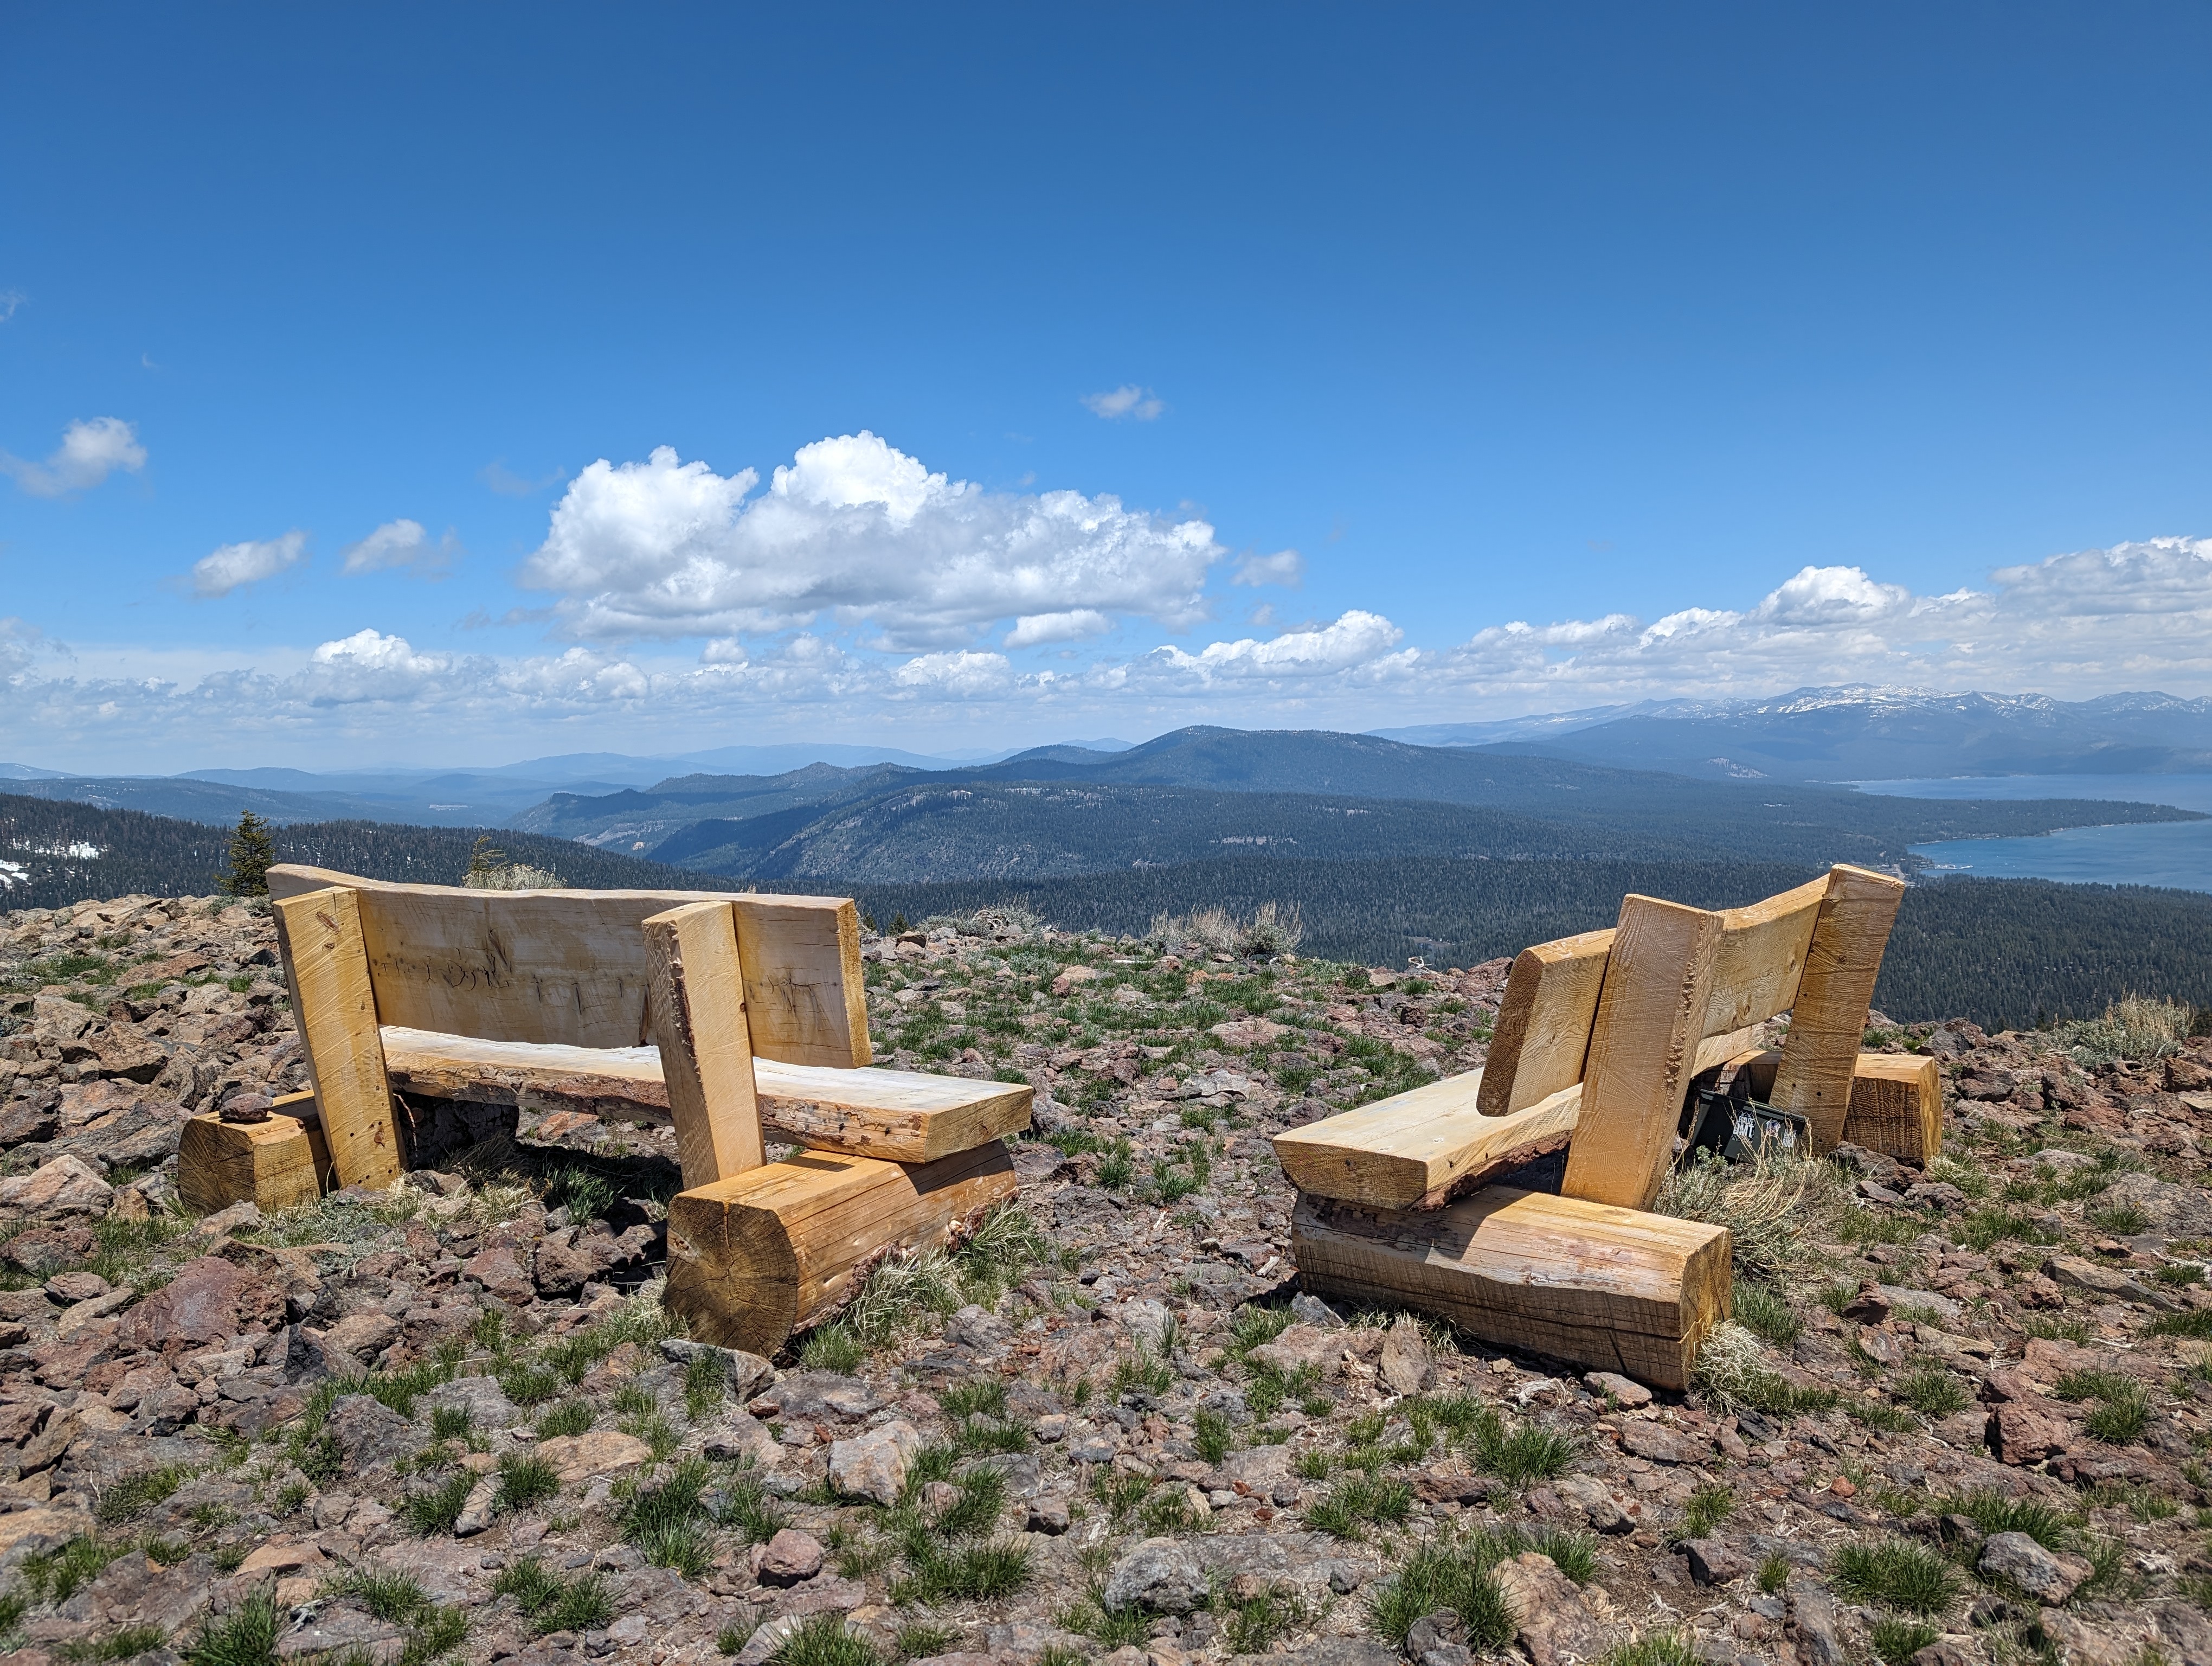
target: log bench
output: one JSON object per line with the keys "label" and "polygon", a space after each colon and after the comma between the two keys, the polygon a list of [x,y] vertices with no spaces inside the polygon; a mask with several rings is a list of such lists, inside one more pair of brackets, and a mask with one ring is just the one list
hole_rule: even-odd
{"label": "log bench", "polygon": [[[193,1208],[211,1209],[249,1196],[267,1209],[289,1206],[339,1186],[394,1184],[409,1160],[394,1093],[526,1109],[562,1109],[673,1128],[684,1189],[670,1204],[667,1302],[700,1339],[770,1353],[797,1328],[826,1314],[883,1254],[952,1241],[1017,1189],[1004,1138],[1029,1126],[1030,1086],[872,1068],[855,908],[849,899],[745,893],[477,890],[383,882],[297,865],[270,869],[278,943],[313,1091],[280,1103],[265,1122],[233,1125],[212,1113],[191,1120],[180,1140],[179,1192]],[[781,1163],[763,1160],[766,1133],[804,1148]]]}
{"label": "log bench", "polygon": [[[1911,1072],[1860,1049],[1872,990],[1904,885],[1890,876],[1840,865],[1820,879],[1746,908],[1705,911],[1634,894],[1625,898],[1617,927],[1528,948],[1514,961],[1483,1067],[1276,1135],[1274,1151],[1299,1193],[1291,1247],[1304,1283],[1317,1292],[1437,1312],[1484,1339],[1682,1389],[1702,1341],[1729,1311],[1729,1237],[1725,1229],[1649,1213],[1678,1151],[1677,1127],[1696,1078],[1724,1063],[1748,1070],[1761,1100],[1805,1117],[1816,1153],[1834,1148],[1860,1106],[1870,1144],[1923,1162],[1940,1137],[1940,1089],[1921,1061]],[[1540,1156],[1566,1152],[1559,1196],[1488,1183]],[[1759,1025],[1787,1012],[1791,1023],[1780,1049],[1759,1049]]]}

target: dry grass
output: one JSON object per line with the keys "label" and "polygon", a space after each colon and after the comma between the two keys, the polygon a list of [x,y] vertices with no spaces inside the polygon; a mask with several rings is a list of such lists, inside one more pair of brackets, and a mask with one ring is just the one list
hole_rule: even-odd
{"label": "dry grass", "polygon": [[1783,1154],[1763,1155],[1753,1162],[1734,1164],[1702,1153],[1693,1164],[1669,1174],[1654,1206],[1655,1213],[1725,1226],[1732,1232],[1735,1272],[1741,1277],[1772,1281],[1801,1268],[1808,1237],[1832,1221],[1844,1200],[1839,1180],[1829,1164]]}
{"label": "dry grass", "polygon": [[1146,937],[1148,944],[1164,953],[1183,955],[1194,952],[1261,958],[1291,952],[1304,938],[1302,917],[1296,903],[1285,910],[1272,902],[1262,903],[1248,921],[1219,907],[1203,909],[1186,916],[1159,914],[1153,918]]}
{"label": "dry grass", "polygon": [[2119,1059],[2153,1061],[2175,1051],[2190,1033],[2196,1015],[2193,1008],[2169,1000],[2154,1000],[2132,995],[2108,1006],[2100,1018],[2059,1025],[2054,1036],[2081,1063],[2093,1067]]}

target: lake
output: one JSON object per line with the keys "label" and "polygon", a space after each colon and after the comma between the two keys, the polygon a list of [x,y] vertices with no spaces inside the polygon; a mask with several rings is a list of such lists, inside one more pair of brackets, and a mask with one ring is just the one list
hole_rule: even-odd
{"label": "lake", "polygon": [[[2212,821],[2186,823],[2085,827],[2029,837],[1948,841],[1913,846],[1912,851],[1934,864],[1936,871],[1992,878],[2033,878],[2074,882],[2152,885],[2212,891]],[[2096,799],[2155,803],[2212,814],[2212,775],[2024,775],[1984,778],[1963,777],[1857,782],[1860,791],[1918,798],[2006,800],[2051,798]]]}

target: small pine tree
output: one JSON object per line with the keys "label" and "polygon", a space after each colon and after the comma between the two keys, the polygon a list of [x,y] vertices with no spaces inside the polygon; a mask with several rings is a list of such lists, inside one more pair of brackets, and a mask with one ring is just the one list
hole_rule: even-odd
{"label": "small pine tree", "polygon": [[228,849],[228,869],[218,880],[223,893],[238,897],[265,897],[269,891],[267,872],[277,859],[269,824],[249,809],[243,810]]}
{"label": "small pine tree", "polygon": [[506,853],[492,844],[491,835],[481,835],[475,842],[462,884],[475,888],[494,888],[484,883],[509,865]]}
{"label": "small pine tree", "polygon": [[890,932],[895,935],[906,932],[909,927],[902,911],[895,912]]}

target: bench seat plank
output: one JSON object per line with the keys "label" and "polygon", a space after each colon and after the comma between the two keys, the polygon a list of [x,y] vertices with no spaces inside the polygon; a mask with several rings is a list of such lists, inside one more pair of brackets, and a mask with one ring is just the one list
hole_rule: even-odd
{"label": "bench seat plank", "polygon": [[[1029,1126],[1033,1091],[1030,1086],[912,1072],[787,1064],[757,1056],[752,1064],[763,1128],[811,1148],[910,1164],[928,1162],[1015,1134]],[[381,1031],[387,1073],[400,1091],[542,1110],[573,1110],[611,1119],[664,1124],[671,1119],[659,1050],[651,1045],[605,1049],[495,1041],[386,1025]]]}

